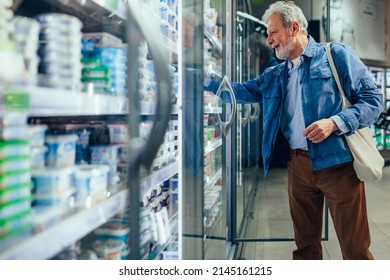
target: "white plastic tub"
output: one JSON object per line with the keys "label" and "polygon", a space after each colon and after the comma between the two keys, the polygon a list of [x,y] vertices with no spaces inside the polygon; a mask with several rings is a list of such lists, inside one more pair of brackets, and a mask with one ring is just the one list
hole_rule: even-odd
{"label": "white plastic tub", "polygon": [[41,169],[45,167],[45,156],[48,149],[46,146],[39,146],[35,147],[32,147],[31,150],[31,167],[34,169]]}
{"label": "white plastic tub", "polygon": [[118,146],[114,145],[105,145],[103,146],[92,146],[90,147],[91,151],[91,163],[94,164],[102,164],[113,165],[118,163]]}
{"label": "white plastic tub", "polygon": [[88,208],[93,205],[104,199],[106,196],[108,188],[108,179],[109,167],[106,165],[82,165],[76,167],[74,175],[74,179],[76,191],[76,207],[81,208]]}
{"label": "white plastic tub", "polygon": [[109,130],[110,142],[112,144],[119,144],[128,143],[129,138],[128,134],[128,130],[127,123],[113,123],[107,125]]}
{"label": "white plastic tub", "polygon": [[109,168],[107,165],[81,165],[75,167],[74,178],[75,182],[75,186],[78,194],[85,194],[89,195],[94,193],[106,191],[107,189],[108,176]]}
{"label": "white plastic tub", "polygon": [[93,242],[93,248],[97,253],[99,257],[99,259],[110,260],[121,260],[121,256],[122,248],[123,248],[125,244],[121,240],[115,239],[104,239],[102,240],[97,240]]}
{"label": "white plastic tub", "polygon": [[48,126],[46,125],[29,125],[28,127],[29,137],[30,143],[32,147],[41,147],[44,145],[45,141],[45,133],[48,128]]}
{"label": "white plastic tub", "polygon": [[70,134],[68,135],[52,135],[46,136],[45,143],[48,149],[46,157],[46,166],[51,167],[69,167],[75,165],[76,143],[77,138],[78,140],[78,136],[74,134]]}
{"label": "white plastic tub", "polygon": [[60,194],[66,192],[72,188],[72,184],[73,168],[46,168],[48,169],[42,168],[44,169],[36,169],[32,171],[32,178],[34,185],[33,190],[35,194],[40,194],[44,195],[53,194]]}

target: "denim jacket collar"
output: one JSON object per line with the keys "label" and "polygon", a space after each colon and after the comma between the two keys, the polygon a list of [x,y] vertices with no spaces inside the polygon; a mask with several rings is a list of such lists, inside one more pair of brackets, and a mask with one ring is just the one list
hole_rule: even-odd
{"label": "denim jacket collar", "polygon": [[314,39],[309,35],[308,36],[308,44],[303,54],[301,54],[308,57],[312,57],[316,55],[317,51],[317,46],[318,46]]}

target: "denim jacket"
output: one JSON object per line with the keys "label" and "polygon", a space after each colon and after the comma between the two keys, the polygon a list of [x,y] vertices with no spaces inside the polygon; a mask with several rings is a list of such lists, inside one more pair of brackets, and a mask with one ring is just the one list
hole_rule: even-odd
{"label": "denim jacket", "polygon": [[[378,90],[367,68],[358,57],[351,47],[338,43],[331,43],[331,52],[345,93],[352,105],[345,110],[341,110],[342,104],[342,99],[328,62],[324,43],[317,43],[309,35],[309,42],[302,56],[302,62],[299,70],[301,79],[302,91],[302,107],[305,123],[305,127],[318,120],[336,115],[340,117],[345,124],[350,134],[360,128],[372,125],[383,109],[383,96]],[[276,66],[266,69],[263,74],[252,80],[241,83],[231,83],[238,103],[263,103],[263,125],[264,129],[262,145],[264,172],[266,177],[268,172],[274,149],[278,149],[275,145],[277,133],[280,128],[282,101],[287,89],[287,63],[284,62]],[[352,156],[345,139],[341,132],[335,132],[322,142],[316,144],[308,141],[308,149],[313,169],[317,170],[352,161]],[[213,91],[217,90],[218,85],[213,82],[205,89]]]}

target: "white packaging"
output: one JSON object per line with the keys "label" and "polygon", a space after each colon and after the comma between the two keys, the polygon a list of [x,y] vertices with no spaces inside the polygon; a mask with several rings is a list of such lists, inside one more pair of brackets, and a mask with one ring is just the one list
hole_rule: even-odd
{"label": "white packaging", "polygon": [[127,123],[113,123],[107,125],[109,130],[110,142],[112,144],[119,144],[128,143],[129,137],[128,132],[128,128]]}
{"label": "white packaging", "polygon": [[67,135],[52,135],[46,136],[45,143],[48,149],[46,157],[46,166],[51,167],[68,167],[73,166],[75,162],[76,142],[78,136],[74,134]]}

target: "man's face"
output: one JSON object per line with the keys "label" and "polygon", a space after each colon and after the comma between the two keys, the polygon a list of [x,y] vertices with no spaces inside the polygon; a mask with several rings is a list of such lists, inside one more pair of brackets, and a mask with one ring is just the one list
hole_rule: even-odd
{"label": "man's face", "polygon": [[276,56],[280,59],[285,60],[291,59],[291,55],[294,48],[293,40],[292,35],[290,28],[285,28],[282,23],[282,21],[279,14],[275,14],[270,17],[268,23],[267,32],[268,34],[267,43],[275,49]]}

